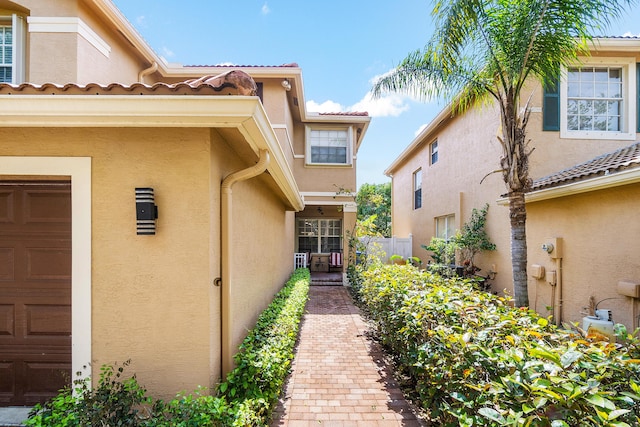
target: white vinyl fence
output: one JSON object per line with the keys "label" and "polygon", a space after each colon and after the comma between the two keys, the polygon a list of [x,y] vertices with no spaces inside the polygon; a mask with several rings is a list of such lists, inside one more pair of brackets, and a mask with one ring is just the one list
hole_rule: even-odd
{"label": "white vinyl fence", "polygon": [[383,262],[389,262],[390,257],[394,255],[399,255],[406,259],[412,256],[412,236],[410,233],[407,238],[389,237],[391,238],[373,237],[361,237],[360,240],[367,248],[367,253],[371,254],[380,252],[381,251],[384,253],[383,258]]}

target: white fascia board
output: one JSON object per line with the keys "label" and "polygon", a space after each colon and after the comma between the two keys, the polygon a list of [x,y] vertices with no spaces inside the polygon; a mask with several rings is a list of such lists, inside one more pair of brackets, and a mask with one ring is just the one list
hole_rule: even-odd
{"label": "white fascia board", "polygon": [[[640,167],[626,170],[581,181],[571,183],[560,186],[534,191],[525,195],[525,202],[528,203],[541,201],[570,196],[583,193],[607,189],[640,182]],[[508,205],[508,198],[501,198],[496,202],[500,205]]]}
{"label": "white fascia board", "polygon": [[80,35],[108,59],[111,51],[111,47],[83,21],[77,17],[37,17],[27,16],[28,28],[29,33],[75,33]]}
{"label": "white fascia board", "polygon": [[262,105],[257,97],[243,96],[222,96],[150,95],[146,96],[124,95],[0,95],[0,127],[139,127],[172,128],[178,127],[189,128],[197,127],[210,128],[236,128],[244,137],[247,143],[258,157],[259,150],[264,149],[268,150],[272,158],[268,171],[285,196],[292,209],[299,211],[305,207],[291,169]]}

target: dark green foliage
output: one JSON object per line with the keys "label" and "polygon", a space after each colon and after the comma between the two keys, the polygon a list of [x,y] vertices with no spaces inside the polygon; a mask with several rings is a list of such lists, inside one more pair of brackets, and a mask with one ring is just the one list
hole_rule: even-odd
{"label": "dark green foliage", "polygon": [[130,427],[141,426],[145,406],[152,402],[146,395],[146,390],[137,383],[135,376],[123,378],[124,369],[131,363],[127,361],[120,366],[102,366],[98,386],[92,389],[88,380],[75,380],[75,389],[68,388],[61,391],[59,395],[43,405],[35,405],[26,426],[54,426],[58,427],[73,426],[115,426]]}
{"label": "dark green foliage", "polygon": [[364,221],[373,216],[373,224],[375,227],[375,232],[384,237],[391,237],[391,182],[382,184],[370,184],[366,183],[361,186],[356,195],[357,211],[357,217],[358,221]]}
{"label": "dark green foliage", "polygon": [[531,310],[513,308],[509,299],[478,291],[466,280],[444,278],[407,266],[380,266],[366,271],[356,271],[360,300],[377,329],[380,339],[398,363],[398,369],[412,379],[417,400],[435,424],[445,426],[535,426],[539,427],[598,426],[623,427],[640,425],[640,341],[628,334],[623,328],[619,330],[618,343],[592,342],[576,332],[557,328]]}
{"label": "dark green foliage", "polygon": [[169,402],[155,401],[146,395],[146,390],[137,383],[135,376],[124,378],[123,372],[129,361],[118,367],[102,366],[98,386],[92,389],[88,381],[76,382],[76,390],[66,389],[50,401],[35,408],[27,422],[30,427],[120,426],[133,427],[268,426],[274,406],[283,388],[294,354],[299,325],[307,301],[310,278],[309,269],[298,269],[259,317],[256,325],[246,337],[234,359],[237,366],[218,387],[218,396],[205,395],[206,390],[199,390],[191,394],[180,395]]}

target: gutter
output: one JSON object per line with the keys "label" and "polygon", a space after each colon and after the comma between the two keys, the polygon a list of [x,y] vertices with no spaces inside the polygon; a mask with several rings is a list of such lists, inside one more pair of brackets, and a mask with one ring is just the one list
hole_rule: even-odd
{"label": "gutter", "polygon": [[138,77],[138,82],[144,84],[144,78],[148,75],[152,74],[158,70],[158,63],[155,61],[153,61],[152,65],[149,67],[139,72]]}
{"label": "gutter", "polygon": [[231,327],[231,313],[230,309],[231,295],[230,290],[233,280],[231,261],[233,257],[233,249],[231,236],[233,228],[232,215],[232,187],[235,183],[253,178],[265,172],[270,162],[269,150],[261,149],[259,153],[259,160],[254,166],[232,173],[223,179],[221,186],[221,297],[220,305],[221,317],[221,379],[233,369],[233,357]]}

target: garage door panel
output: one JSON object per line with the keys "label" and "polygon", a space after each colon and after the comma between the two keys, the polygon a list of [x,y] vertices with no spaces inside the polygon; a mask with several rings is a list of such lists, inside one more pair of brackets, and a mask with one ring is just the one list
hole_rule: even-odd
{"label": "garage door panel", "polygon": [[32,405],[55,396],[61,387],[70,384],[71,360],[71,192],[69,183],[50,182],[42,183],[33,182],[15,183],[0,182],[0,406],[13,405]]}
{"label": "garage door panel", "polygon": [[15,190],[6,190],[0,189],[0,223],[14,223],[15,221]]}
{"label": "garage door panel", "polygon": [[[15,280],[15,270],[14,266],[15,262],[15,252],[14,248],[10,247],[0,247],[0,281],[11,281]],[[4,243],[1,244],[4,245]]]}
{"label": "garage door panel", "polygon": [[[47,248],[42,247],[40,248],[31,247],[26,249],[27,255],[27,265],[26,280],[31,281],[70,280],[71,276],[71,249]],[[66,242],[59,242],[63,244]]]}
{"label": "garage door panel", "polygon": [[[26,396],[31,395],[31,396],[38,395],[43,392],[49,394],[54,394],[60,390],[60,384],[71,384],[71,367],[70,363],[66,362],[61,354],[60,360],[56,361],[51,360],[45,362],[32,359],[25,360],[24,365],[26,380],[24,390]],[[53,359],[55,357],[49,357],[49,359]]]}
{"label": "garage door panel", "polygon": [[31,304],[26,306],[26,337],[35,336],[70,336],[71,332],[71,311],[69,305],[35,305]]}
{"label": "garage door panel", "polygon": [[16,383],[15,378],[16,376],[15,361],[0,361],[0,403],[8,404],[12,399],[15,392],[15,387]]}
{"label": "garage door panel", "polygon": [[30,224],[49,223],[70,224],[71,212],[71,201],[66,192],[53,190],[28,190],[24,192],[24,224]]}
{"label": "garage door panel", "polygon": [[11,338],[15,336],[15,306],[12,304],[5,304],[0,304],[0,337],[9,337]]}

